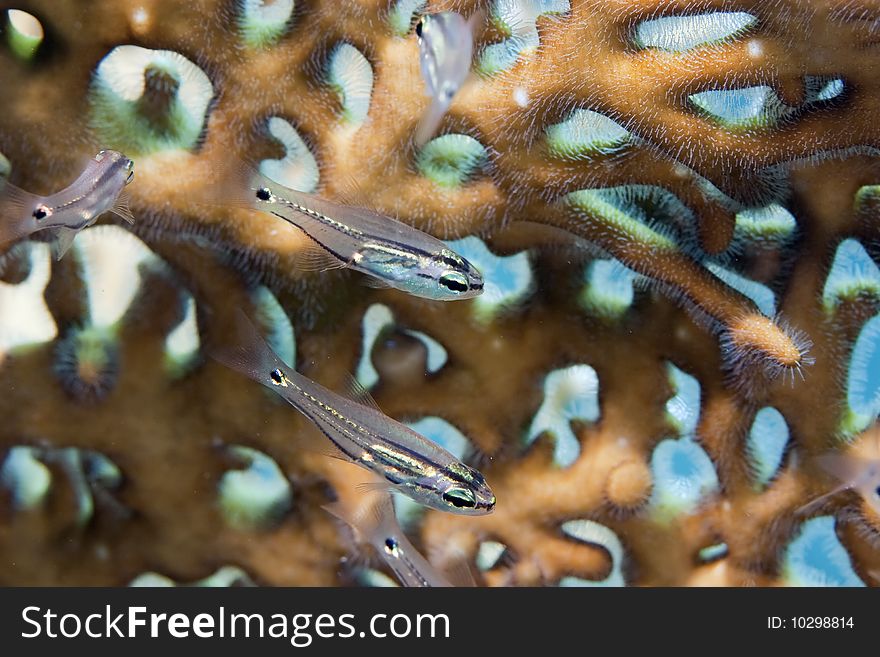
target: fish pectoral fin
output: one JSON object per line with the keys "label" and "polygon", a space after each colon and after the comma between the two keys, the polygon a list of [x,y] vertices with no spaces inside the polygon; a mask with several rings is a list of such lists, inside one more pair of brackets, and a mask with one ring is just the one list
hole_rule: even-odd
{"label": "fish pectoral fin", "polygon": [[60,260],[70,248],[78,232],[77,230],[62,227],[57,230],[57,234],[54,246],[54,252],[56,260]]}
{"label": "fish pectoral fin", "polygon": [[310,239],[307,244],[293,255],[293,260],[295,268],[303,271],[316,272],[322,272],[346,267],[348,263],[334,256],[329,252],[314,241]]}
{"label": "fish pectoral fin", "polygon": [[350,375],[346,375],[345,386],[341,394],[353,401],[359,404],[372,408],[378,411],[383,412],[369,391],[354,377]]}
{"label": "fish pectoral fin", "polygon": [[109,212],[111,212],[130,224],[134,224],[134,217],[129,207],[130,194],[127,191],[123,190],[117,198],[116,202]]}
{"label": "fish pectoral fin", "polygon": [[395,488],[388,482],[384,481],[378,482],[372,481],[370,482],[363,482],[355,485],[354,487],[356,491],[362,494],[369,494],[381,492],[391,492]]}

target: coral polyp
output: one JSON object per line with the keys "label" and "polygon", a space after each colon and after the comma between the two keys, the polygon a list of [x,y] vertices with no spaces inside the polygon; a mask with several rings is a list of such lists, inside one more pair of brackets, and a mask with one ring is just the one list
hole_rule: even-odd
{"label": "coral polyp", "polygon": [[[392,572],[367,559],[323,506],[361,492],[358,472],[316,450],[312,426],[285,404],[206,357],[232,330],[230,309],[242,308],[289,367],[337,391],[354,375],[373,395],[384,413],[415,428],[484,474],[498,500],[493,514],[466,518],[395,500],[399,523],[417,550],[442,572],[464,560],[487,586],[877,585],[869,573],[880,571],[880,522],[874,501],[823,467],[826,454],[868,458],[880,432],[880,319],[880,123],[876,2],[808,0],[535,0],[93,1],[17,0],[0,19],[0,182],[47,195],[69,183],[98,149],[118,149],[137,162],[131,191],[132,227],[108,215],[76,238],[70,257],[54,262],[46,237],[0,246],[0,554],[17,567],[0,571],[0,584],[383,584]],[[440,303],[369,285],[348,271],[306,269],[309,238],[276,217],[225,202],[222,179],[235,161],[284,186],[388,215],[439,238],[481,270],[486,286],[477,298]],[[476,17],[471,76],[454,96],[431,138],[420,144],[414,135],[431,102],[420,74],[417,24],[423,15],[445,11]]]}

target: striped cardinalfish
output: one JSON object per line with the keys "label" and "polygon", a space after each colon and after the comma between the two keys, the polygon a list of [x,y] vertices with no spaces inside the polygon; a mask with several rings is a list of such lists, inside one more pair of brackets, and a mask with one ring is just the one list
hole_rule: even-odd
{"label": "striped cardinalfish", "polygon": [[375,287],[392,287],[419,297],[446,301],[472,298],[482,293],[484,282],[481,274],[470,262],[447,247],[442,241],[400,221],[365,208],[328,201],[317,196],[285,187],[254,171],[246,165],[240,165],[224,183],[225,174],[217,177],[217,196],[225,203],[243,206],[272,214],[301,230],[311,241],[311,247],[298,256],[296,265],[305,270],[324,270],[347,267],[371,276]]}
{"label": "striped cardinalfish", "polygon": [[90,161],[77,179],[67,187],[49,196],[40,196],[21,189],[7,182],[0,190],[0,245],[22,239],[40,231],[49,230],[53,231],[57,240],[56,254],[59,259],[66,253],[79,231],[95,223],[104,212],[112,212],[132,224],[134,219],[128,208],[128,197],[124,189],[134,178],[134,162],[121,153],[113,150],[102,150]]}
{"label": "striped cardinalfish", "polygon": [[437,444],[383,413],[365,390],[355,389],[354,394],[359,400],[352,399],[336,393],[305,377],[283,363],[240,310],[235,321],[236,340],[231,347],[216,347],[209,350],[210,355],[220,362],[271,389],[312,422],[344,458],[379,475],[384,479],[381,488],[396,490],[423,505],[443,511],[466,515],[483,515],[491,512],[495,505],[495,497],[481,473],[465,464]]}

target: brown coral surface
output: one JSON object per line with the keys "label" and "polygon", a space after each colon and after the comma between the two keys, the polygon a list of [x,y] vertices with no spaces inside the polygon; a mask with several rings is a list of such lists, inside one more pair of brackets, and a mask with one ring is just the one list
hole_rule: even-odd
{"label": "brown coral surface", "polygon": [[[841,484],[815,460],[829,450],[867,459],[880,459],[874,417],[857,421],[848,398],[853,347],[880,300],[868,271],[831,289],[827,284],[840,243],[851,237],[876,259],[880,129],[880,4],[871,0],[647,0],[495,1],[298,0],[284,25],[258,42],[248,39],[248,10],[264,3],[227,0],[22,0],[0,4],[38,17],[45,34],[32,57],[15,53],[8,18],[0,51],[0,152],[10,162],[10,182],[42,195],[63,188],[99,148],[118,148],[135,160],[131,230],[154,254],[129,305],[89,353],[90,301],[89,264],[84,250],[54,262],[41,296],[57,331],[30,344],[4,342],[18,320],[13,291],[35,277],[43,243],[0,246],[0,463],[12,464],[13,448],[31,447],[30,477],[45,477],[49,489],[26,505],[23,482],[0,481],[0,585],[125,585],[146,571],[191,583],[233,564],[259,585],[330,585],[370,581],[371,568],[383,569],[321,505],[354,492],[359,473],[315,450],[311,424],[258,386],[199,353],[177,371],[167,367],[167,338],[193,295],[202,345],[227,337],[231,307],[253,312],[270,290],[293,324],[296,370],[337,390],[365,361],[377,374],[371,390],[385,413],[406,422],[438,416],[470,441],[468,460],[483,472],[498,498],[495,512],[481,518],[417,511],[405,526],[414,543],[439,568],[466,558],[481,584],[769,585],[874,582],[869,573],[880,569],[880,516],[875,503],[848,489],[809,505]],[[442,303],[368,287],[357,273],[304,271],[297,264],[307,238],[275,217],[226,204],[213,180],[234,160],[255,164],[279,158],[288,173],[309,172],[315,193],[369,206],[449,241],[477,235],[491,251],[480,260],[487,280],[526,279],[515,294],[502,285],[479,300]],[[489,17],[476,33],[476,74],[455,97],[434,141],[419,152],[411,138],[426,106],[414,26],[418,13],[455,10],[469,16],[480,5]],[[270,457],[289,484],[290,505],[257,527],[234,522],[220,500],[224,477],[245,466],[229,450],[236,444]],[[789,432],[770,471],[755,457],[756,417],[767,407],[780,413]],[[629,269],[635,296],[620,309],[600,293],[591,266],[615,259]],[[797,545],[825,518],[832,530],[818,539],[835,555],[838,579],[803,563]],[[187,64],[168,58],[99,74],[120,45],[180,54]],[[723,34],[674,22],[646,32],[651,20],[735,14],[752,18]],[[788,232],[749,233],[747,218],[769,209],[797,222]],[[763,286],[775,301],[770,313],[748,290],[717,273],[718,266]],[[369,339],[368,316],[377,303],[390,310],[394,322]],[[591,375],[597,380],[596,414],[573,409]],[[513,38],[511,60],[491,68],[487,54]],[[108,459],[121,475],[109,484],[93,471]],[[662,463],[667,451],[694,457],[684,469]],[[297,139],[270,129],[271,117],[283,119]],[[611,146],[588,133],[613,124]],[[681,37],[674,47],[650,40],[663,32]],[[673,372],[672,366],[699,387],[696,398]],[[442,366],[431,365],[434,344],[446,350]]]}

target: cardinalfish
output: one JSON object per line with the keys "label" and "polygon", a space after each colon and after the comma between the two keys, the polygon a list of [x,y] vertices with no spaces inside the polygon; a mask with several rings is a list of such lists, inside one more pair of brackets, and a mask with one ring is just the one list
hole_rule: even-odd
{"label": "cardinalfish", "polygon": [[95,223],[100,216],[108,211],[133,224],[133,217],[128,207],[128,196],[124,189],[134,178],[134,162],[121,153],[113,150],[102,150],[90,161],[77,179],[66,188],[49,196],[41,196],[27,192],[7,182],[0,190],[0,245],[24,238],[43,230],[53,230],[57,241],[56,253],[59,259],[66,253],[79,231]]}
{"label": "cardinalfish", "polygon": [[473,56],[475,27],[485,14],[481,10],[467,20],[456,12],[441,12],[422,16],[416,26],[419,49],[420,67],[427,94],[432,99],[416,130],[415,145],[422,146],[432,137],[456,94],[469,76]]}
{"label": "cardinalfish", "polygon": [[381,557],[396,576],[402,585],[408,587],[448,587],[453,586],[449,579],[430,564],[414,547],[405,535],[396,519],[391,496],[387,494],[379,496],[371,496],[368,507],[353,511],[340,502],[323,506],[324,509],[350,526],[354,531],[357,540],[362,543],[369,543]]}
{"label": "cardinalfish", "polygon": [[227,202],[270,213],[303,231],[311,239],[311,247],[298,256],[296,263],[303,270],[324,270],[347,267],[371,276],[374,287],[392,287],[419,297],[444,301],[473,298],[483,292],[484,282],[481,273],[467,260],[450,249],[441,241],[406,224],[368,209],[336,203],[280,185],[244,165],[232,173],[233,179],[223,183],[224,175],[218,176],[218,196]]}
{"label": "cardinalfish", "polygon": [[213,348],[210,353],[216,360],[273,390],[315,425],[331,442],[344,458],[381,476],[385,480],[376,488],[396,490],[421,504],[438,510],[467,515],[480,515],[489,513],[494,509],[495,497],[481,473],[459,461],[450,453],[435,443],[382,413],[371,397],[352,380],[353,394],[359,401],[333,392],[286,366],[262,338],[247,318],[239,311],[236,318],[237,341],[231,348]]}

